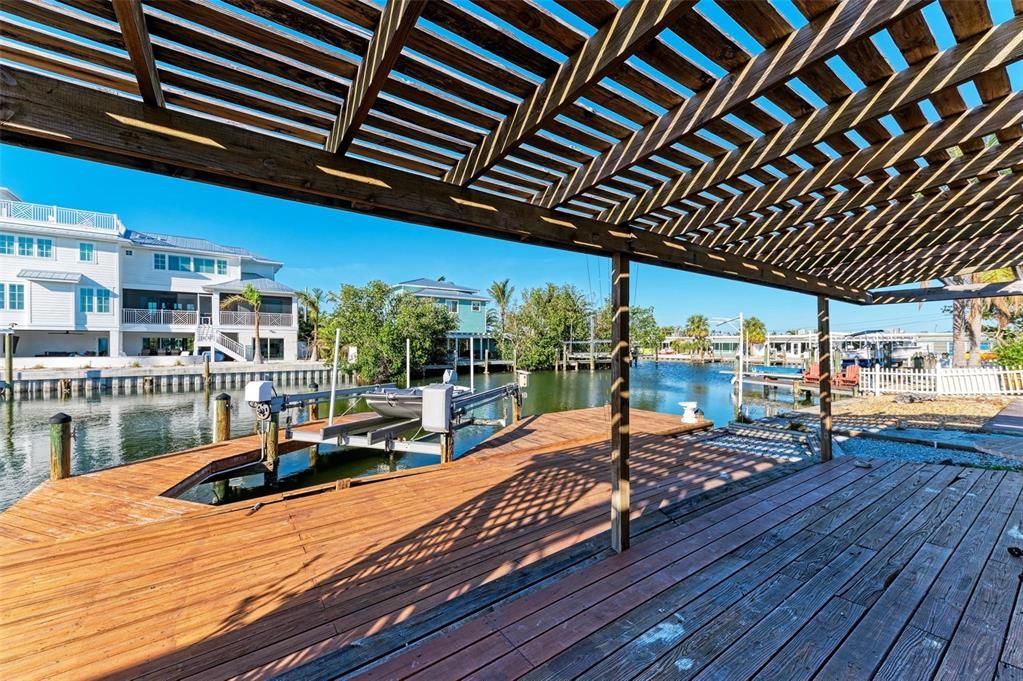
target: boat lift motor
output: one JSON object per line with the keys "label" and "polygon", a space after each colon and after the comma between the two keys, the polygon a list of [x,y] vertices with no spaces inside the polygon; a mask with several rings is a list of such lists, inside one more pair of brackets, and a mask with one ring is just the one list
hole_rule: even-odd
{"label": "boat lift motor", "polygon": [[261,421],[268,421],[274,413],[279,413],[284,400],[274,394],[272,381],[251,381],[246,384],[244,391],[244,399],[256,412],[257,419]]}
{"label": "boat lift motor", "polygon": [[422,410],[421,423],[424,430],[435,433],[447,433],[451,431],[452,411],[452,399],[454,386],[448,383],[432,384],[421,388],[422,402]]}

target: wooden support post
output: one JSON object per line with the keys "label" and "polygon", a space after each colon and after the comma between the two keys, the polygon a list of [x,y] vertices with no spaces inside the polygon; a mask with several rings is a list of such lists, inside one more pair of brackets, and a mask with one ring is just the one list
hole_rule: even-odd
{"label": "wooden support post", "polygon": [[[317,467],[319,455],[319,444],[313,444],[309,450],[309,466],[314,469]],[[319,416],[318,409],[318,402],[314,400],[308,404],[307,421],[313,421],[318,420]],[[318,390],[318,384],[314,381],[310,386],[312,391],[315,392]]]}
{"label": "wooden support post", "polygon": [[269,418],[265,441],[266,459],[266,465],[271,471],[276,471],[279,457],[279,414],[275,413]]}
{"label": "wooden support post", "polygon": [[827,296],[818,296],[818,363],[820,376],[819,389],[820,415],[821,432],[820,437],[822,463],[832,459],[832,409],[831,378],[832,366],[831,355],[829,302]]}
{"label": "wooden support post", "polygon": [[71,477],[71,417],[64,413],[57,413],[49,419],[50,429],[50,480],[57,480]]}
{"label": "wooden support post", "polygon": [[215,415],[214,442],[222,442],[231,439],[231,399],[229,395],[225,393],[220,393],[214,399],[216,404]]}
{"label": "wooden support post", "polygon": [[615,253],[612,257],[612,279],[611,284],[612,308],[611,407],[611,542],[613,550],[620,552],[629,548],[630,538],[629,523],[630,515],[629,462],[630,431],[629,426],[629,375],[630,353],[629,320],[629,259],[625,254]]}
{"label": "wooden support post", "polygon": [[522,398],[521,393],[516,393],[512,401],[512,422],[515,423],[521,420],[521,416]]}
{"label": "wooden support post", "polygon": [[208,390],[210,386],[210,360],[208,356],[204,356],[203,361],[203,384],[204,390]]}
{"label": "wooden support post", "polygon": [[453,461],[454,457],[454,434],[453,431],[441,435],[441,463],[449,463]]}

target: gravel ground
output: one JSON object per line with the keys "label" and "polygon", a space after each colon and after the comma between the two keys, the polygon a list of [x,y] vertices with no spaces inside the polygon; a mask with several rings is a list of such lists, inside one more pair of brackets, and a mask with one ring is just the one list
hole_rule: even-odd
{"label": "gravel ground", "polygon": [[1023,462],[975,452],[934,448],[921,445],[892,442],[865,438],[840,436],[836,438],[845,454],[859,457],[889,459],[912,462],[954,464],[1014,470],[1023,470]]}
{"label": "gravel ground", "polygon": [[894,396],[888,395],[879,397],[867,396],[835,401],[833,405],[833,415],[840,416],[866,417],[879,422],[904,419],[908,425],[916,427],[945,428],[977,428],[1009,404],[1010,398],[977,397],[937,398],[931,401],[908,404],[902,404],[894,402]]}

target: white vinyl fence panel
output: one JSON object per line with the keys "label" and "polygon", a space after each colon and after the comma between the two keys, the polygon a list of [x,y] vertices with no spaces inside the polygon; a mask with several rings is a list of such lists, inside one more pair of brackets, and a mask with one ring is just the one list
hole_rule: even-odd
{"label": "white vinyl fence panel", "polygon": [[864,392],[875,395],[886,394],[912,393],[957,396],[972,396],[1023,395],[1023,369],[1012,369],[1000,367],[962,368],[936,368],[932,370],[918,370],[897,368],[889,369],[876,366],[861,372],[861,387]]}

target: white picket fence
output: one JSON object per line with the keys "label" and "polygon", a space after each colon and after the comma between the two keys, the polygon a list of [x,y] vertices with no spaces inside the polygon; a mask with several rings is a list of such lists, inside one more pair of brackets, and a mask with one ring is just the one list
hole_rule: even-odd
{"label": "white picket fence", "polygon": [[882,394],[915,393],[956,396],[1011,395],[1023,395],[1023,369],[1011,369],[999,367],[965,368],[947,368],[937,367],[933,370],[889,369],[876,366],[861,372],[861,391],[867,394]]}

